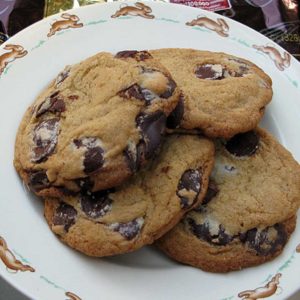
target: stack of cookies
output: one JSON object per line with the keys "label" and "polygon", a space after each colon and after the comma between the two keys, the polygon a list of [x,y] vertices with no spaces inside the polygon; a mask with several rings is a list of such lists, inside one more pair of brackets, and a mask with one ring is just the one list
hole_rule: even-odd
{"label": "stack of cookies", "polygon": [[259,264],[274,258],[281,253],[295,227],[297,210],[300,203],[300,167],[289,152],[266,131],[257,127],[272,96],[272,81],[263,71],[251,62],[227,54],[187,49],[161,49],[149,51],[123,51],[114,55],[102,52],[78,64],[66,67],[38,97],[25,113],[17,134],[14,164],[17,171],[30,190],[44,199],[46,219],[51,230],[69,246],[90,256],[102,257],[130,252],[155,242],[159,248],[175,260],[212,272],[225,272]]}

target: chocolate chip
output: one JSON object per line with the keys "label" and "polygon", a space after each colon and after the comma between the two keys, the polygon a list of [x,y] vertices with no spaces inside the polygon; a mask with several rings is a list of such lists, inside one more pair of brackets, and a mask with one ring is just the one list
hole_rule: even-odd
{"label": "chocolate chip", "polygon": [[196,67],[195,74],[199,79],[215,80],[219,80],[224,78],[224,71],[222,65],[218,64],[206,64],[204,65],[200,65]]}
{"label": "chocolate chip", "polygon": [[85,192],[87,191],[91,191],[93,188],[94,184],[89,177],[87,177],[78,179],[75,180],[81,191]]}
{"label": "chocolate chip", "polygon": [[121,51],[116,54],[115,57],[116,58],[133,58],[137,60],[138,61],[143,61],[147,59],[152,58],[151,54],[149,52],[145,51],[127,50],[123,51]]}
{"label": "chocolate chip", "polygon": [[136,119],[136,123],[141,132],[142,137],[141,141],[139,145],[140,149],[138,150],[140,153],[144,153],[145,160],[149,159],[157,152],[162,141],[163,135],[165,131],[166,121],[166,117],[162,111],[158,111],[151,114],[142,113],[138,115]]}
{"label": "chocolate chip", "polygon": [[182,93],[181,95],[178,104],[168,117],[167,120],[167,127],[171,129],[174,129],[179,127],[184,113],[184,99]]}
{"label": "chocolate chip", "polygon": [[71,226],[75,224],[77,213],[76,209],[73,207],[63,202],[61,202],[59,206],[56,209],[54,213],[52,221],[53,223],[53,225],[60,225],[64,226],[64,229],[67,233]]}
{"label": "chocolate chip", "polygon": [[166,116],[161,112],[159,111],[152,114],[147,114],[143,113],[137,116],[136,121],[137,126],[141,132],[141,139],[137,145],[130,143],[127,147],[124,152],[129,167],[132,173],[138,171],[145,161],[151,158],[157,152],[162,141],[163,135],[165,130]]}
{"label": "chocolate chip", "polygon": [[138,52],[137,50],[126,50],[118,52],[117,52],[115,56],[115,58],[134,58],[135,56]]}
{"label": "chocolate chip", "polygon": [[147,51],[139,51],[138,56],[137,54],[138,58],[137,60],[139,61],[143,61],[147,59],[152,58],[152,55]]}
{"label": "chocolate chip", "polygon": [[190,227],[191,232],[198,238],[212,244],[219,245],[226,245],[232,241],[234,237],[227,234],[225,231],[224,227],[221,225],[219,225],[218,232],[217,234],[212,234],[209,222],[205,222],[202,224],[197,224],[194,219],[190,218],[187,221]]}
{"label": "chocolate chip", "polygon": [[140,100],[145,101],[145,97],[142,91],[142,89],[138,84],[134,84],[129,87],[119,92],[118,91],[118,95],[123,98],[128,99],[134,98]]}
{"label": "chocolate chip", "polygon": [[152,101],[158,97],[157,95],[148,89],[144,88],[143,88],[137,84],[134,84],[129,87],[125,89],[118,92],[118,95],[123,98],[128,99],[133,99],[131,98],[137,99],[143,101],[145,101],[146,105],[150,105]]}
{"label": "chocolate chip", "polygon": [[100,147],[97,147],[89,149],[85,152],[83,164],[84,164],[84,171],[86,174],[90,174],[96,171],[102,167],[104,163],[103,154],[104,152],[102,148]]}
{"label": "chocolate chip", "polygon": [[283,225],[279,223],[261,230],[255,228],[248,231],[242,235],[240,235],[240,240],[245,243],[248,247],[253,249],[260,255],[264,256],[273,254],[279,249],[283,247],[287,241],[287,234]]}
{"label": "chocolate chip", "polygon": [[70,67],[68,67],[60,73],[59,74],[56,79],[55,84],[56,87],[60,86],[63,81],[67,78],[70,72]]}
{"label": "chocolate chip", "polygon": [[80,198],[80,201],[82,209],[87,216],[94,219],[95,218],[101,217],[111,210],[112,206],[112,201],[109,197],[108,195],[109,195],[107,191],[98,191],[100,192],[90,193],[92,192],[83,193]]}
{"label": "chocolate chip", "polygon": [[54,187],[57,188],[55,189],[59,191],[61,195],[70,196],[75,196],[73,197],[77,196],[78,192],[71,190],[65,187]]}
{"label": "chocolate chip", "polygon": [[219,191],[218,187],[216,183],[213,179],[210,179],[209,182],[207,191],[204,199],[202,203],[204,205],[208,203],[217,195]]}
{"label": "chocolate chip", "polygon": [[37,171],[28,171],[29,180],[28,183],[29,187],[34,191],[37,192],[50,186],[50,183],[46,174],[46,171],[44,170],[41,170]]}
{"label": "chocolate chip", "polygon": [[232,241],[234,237],[234,236],[229,235],[225,233],[225,230],[223,226],[221,225],[219,225],[219,232],[217,238],[213,238],[211,242],[220,245],[226,245]]}
{"label": "chocolate chip", "polygon": [[51,119],[45,120],[39,123],[34,129],[33,141],[35,145],[33,149],[33,156],[32,161],[36,163],[42,162],[48,159],[48,157],[54,152],[57,142],[58,138],[59,126],[59,118],[53,118]]}
{"label": "chocolate chip", "polygon": [[56,113],[60,113],[65,111],[66,110],[65,103],[62,96],[60,94],[59,96],[59,91],[56,91],[48,97],[41,103],[37,109],[36,116],[37,118],[47,112]]}
{"label": "chocolate chip", "polygon": [[78,149],[81,147],[83,147],[83,144],[81,139],[74,139],[73,142]]}
{"label": "chocolate chip", "polygon": [[109,228],[116,232],[119,232],[122,236],[128,240],[132,240],[133,238],[137,236],[137,235],[140,231],[142,227],[144,222],[144,218],[138,218],[134,220],[127,223],[114,223],[110,225],[109,224]]}
{"label": "chocolate chip", "polygon": [[237,58],[230,58],[227,60],[231,61],[235,61],[234,62],[238,63],[240,72],[240,76],[237,77],[243,76],[241,75],[247,73],[248,73],[250,66],[243,61]]}
{"label": "chocolate chip", "polygon": [[195,74],[199,79],[214,80],[221,80],[225,78],[232,77],[242,77],[248,71],[247,67],[243,65],[239,66],[239,71],[233,70],[228,69],[223,66],[219,64],[204,64],[206,65],[201,65],[197,66],[195,70]]}
{"label": "chocolate chip", "polygon": [[181,206],[183,209],[191,207],[195,202],[200,192],[201,188],[201,184],[202,174],[197,170],[189,169],[184,172],[178,184],[176,193],[179,198],[180,198]]}
{"label": "chocolate chip", "polygon": [[176,90],[177,85],[173,79],[169,77],[168,78],[168,82],[166,91],[162,94],[159,95],[161,98],[166,99],[172,96],[174,92],[175,88]]}
{"label": "chocolate chip", "polygon": [[232,154],[239,157],[244,156],[250,156],[254,154],[257,150],[259,146],[259,135],[254,131],[249,131],[249,132],[237,134],[227,142],[225,146],[227,150],[228,151]]}
{"label": "chocolate chip", "polygon": [[101,140],[96,137],[84,137],[80,139],[74,139],[73,142],[76,148],[85,148],[86,150],[84,154],[84,158],[83,163],[84,167],[84,171],[87,175],[93,173],[98,170],[103,166],[104,162],[104,156],[103,158],[104,151],[100,146],[100,141]]}

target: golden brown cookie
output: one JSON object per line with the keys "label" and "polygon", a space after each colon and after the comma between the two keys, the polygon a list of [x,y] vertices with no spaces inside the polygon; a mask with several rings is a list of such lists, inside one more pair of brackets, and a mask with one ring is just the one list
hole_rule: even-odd
{"label": "golden brown cookie", "polygon": [[47,198],[45,202],[45,216],[51,229],[64,242],[73,248],[91,256],[107,256],[129,252],[151,243],[173,227],[186,212],[202,201],[207,189],[209,176],[213,166],[214,156],[214,144],[207,139],[196,136],[173,135],[166,140],[158,157],[145,169],[141,171],[128,182],[117,188],[93,193],[84,190],[74,196],[65,196],[58,199],[54,198]]}
{"label": "golden brown cookie", "polygon": [[272,259],[281,253],[296,225],[296,215],[300,202],[300,167],[289,152],[264,130],[256,129],[256,130],[235,136],[227,142],[221,141],[216,142],[216,152],[215,165],[211,178],[207,194],[202,204],[188,213],[178,225],[158,241],[159,247],[171,257],[178,261],[198,267],[206,271],[217,272],[226,272],[260,264]]}
{"label": "golden brown cookie", "polygon": [[58,196],[63,191],[78,191],[82,186],[87,184],[93,191],[109,188],[120,184],[134,173],[158,152],[164,131],[167,117],[177,104],[179,97],[179,91],[167,70],[146,51],[124,51],[113,55],[109,53],[101,53],[89,58],[78,64],[68,67],[39,95],[34,103],[28,109],[20,125],[16,139],[14,165],[25,182],[36,194],[44,196]]}
{"label": "golden brown cookie", "polygon": [[262,118],[265,107],[271,100],[272,96],[272,82],[269,76],[263,72],[260,68],[247,60],[223,53],[219,53],[189,49],[158,49],[149,52],[169,70],[173,78],[182,91],[182,100],[179,104],[169,120],[169,127],[174,128],[178,127],[189,130],[195,129],[211,137],[220,137],[229,138],[238,133],[248,131],[254,129]]}

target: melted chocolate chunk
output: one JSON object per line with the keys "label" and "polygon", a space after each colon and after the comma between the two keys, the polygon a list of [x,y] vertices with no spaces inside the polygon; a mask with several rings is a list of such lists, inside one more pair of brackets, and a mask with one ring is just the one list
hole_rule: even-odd
{"label": "melted chocolate chunk", "polygon": [[63,81],[69,76],[70,71],[70,67],[68,67],[60,73],[59,74],[56,79],[55,84],[56,87],[60,86]]}
{"label": "melted chocolate chunk", "polygon": [[74,139],[73,142],[77,149],[78,148],[85,148],[86,150],[84,154],[84,158],[83,163],[84,167],[84,171],[86,174],[90,174],[95,172],[101,168],[103,166],[104,162],[104,156],[103,158],[104,151],[100,146],[100,141],[98,138],[94,137],[83,137],[85,138],[78,139]]}
{"label": "melted chocolate chunk", "polygon": [[217,65],[211,64],[208,64],[204,65],[200,65],[196,67],[195,74],[199,79],[216,80],[224,79],[224,70],[222,65],[216,64]]}
{"label": "melted chocolate chunk", "polygon": [[162,94],[160,94],[160,97],[164,99],[166,99],[172,96],[174,92],[175,88],[176,90],[177,85],[173,79],[169,77],[168,78],[168,83],[166,91]]}
{"label": "melted chocolate chunk", "polygon": [[57,143],[59,130],[59,118],[53,118],[51,119],[45,120],[41,122],[34,128],[33,141],[35,145],[33,149],[33,155],[32,162],[39,163],[47,160],[48,158],[54,151]]}
{"label": "melted chocolate chunk", "polygon": [[135,173],[137,170],[139,166],[138,166],[139,164],[137,159],[137,155],[136,146],[127,146],[127,147],[124,151],[124,155],[128,164],[129,168],[132,173]]}
{"label": "melted chocolate chunk", "polygon": [[134,98],[140,100],[144,101],[146,100],[141,87],[137,84],[134,84],[132,85],[126,89],[122,90],[123,91],[118,92],[118,95],[123,98],[128,99]]}
{"label": "melted chocolate chunk", "polygon": [[146,105],[150,105],[152,101],[158,97],[158,96],[148,89],[144,88],[143,88],[137,84],[134,84],[128,88],[118,92],[118,95],[123,98],[128,99],[134,98],[143,101],[145,101]]}
{"label": "melted chocolate chunk", "polygon": [[205,197],[202,203],[204,205],[208,203],[218,194],[219,190],[217,185],[215,181],[211,179],[209,181],[207,192]]}
{"label": "melted chocolate chunk", "polygon": [[67,233],[71,226],[75,224],[77,213],[77,212],[75,208],[63,202],[62,201],[58,207],[57,207],[55,211],[52,219],[53,225],[60,225],[64,226],[64,229]]}
{"label": "melted chocolate chunk", "polygon": [[44,100],[39,106],[37,110],[36,115],[37,118],[47,112],[56,113],[60,113],[65,111],[66,110],[65,103],[62,96],[60,94],[59,96],[59,91],[56,91]]}
{"label": "melted chocolate chunk", "polygon": [[89,177],[85,177],[87,178],[81,178],[76,180],[76,182],[79,187],[83,192],[90,191],[93,189],[94,184]]}
{"label": "melted chocolate chunk", "polygon": [[279,223],[261,230],[255,228],[239,234],[232,236],[226,233],[224,228],[220,223],[217,234],[212,234],[209,222],[207,221],[201,224],[197,224],[194,219],[188,217],[187,222],[191,231],[196,237],[212,244],[225,246],[226,245],[235,239],[238,239],[248,247],[256,251],[257,255],[265,256],[274,254],[277,251],[283,248],[287,241],[287,234],[284,225]]}
{"label": "melted chocolate chunk", "polygon": [[135,58],[135,55],[139,52],[136,50],[126,50],[118,52],[117,52],[115,56],[115,58]]}
{"label": "melted chocolate chunk", "polygon": [[98,192],[92,193],[90,192],[82,194],[80,198],[81,207],[85,214],[89,217],[94,219],[100,217],[104,216],[107,212],[111,211],[112,205],[112,201],[109,197],[107,191],[100,191]]}
{"label": "melted chocolate chunk", "polygon": [[254,131],[249,131],[249,132],[237,134],[227,142],[225,146],[227,150],[228,151],[232,154],[239,157],[244,156],[250,156],[254,154],[257,150],[259,146],[259,135]]}
{"label": "melted chocolate chunk", "polygon": [[139,61],[143,61],[147,59],[153,58],[151,54],[147,51],[139,51],[138,55],[136,56],[139,58],[135,58]]}
{"label": "melted chocolate chunk", "polygon": [[136,117],[136,123],[141,132],[142,138],[140,143],[138,146],[140,154],[144,154],[144,158],[147,160],[149,159],[157,152],[162,141],[163,135],[165,131],[166,121],[166,117],[163,112],[159,111],[151,114],[142,113]]}
{"label": "melted chocolate chunk", "polygon": [[202,174],[197,170],[189,169],[184,172],[178,184],[176,193],[179,198],[180,198],[181,206],[183,209],[191,207],[195,202],[201,190],[201,186]]}
{"label": "melted chocolate chunk", "polygon": [[190,227],[191,232],[198,238],[215,245],[226,245],[232,241],[234,237],[229,235],[225,233],[225,230],[222,225],[219,225],[218,232],[217,234],[211,234],[210,225],[209,227],[209,222],[206,222],[202,224],[197,224],[194,219],[189,218],[187,221]]}
{"label": "melted chocolate chunk", "polygon": [[178,104],[168,117],[167,120],[167,127],[171,129],[174,129],[179,127],[184,114],[184,98],[182,94],[181,95]]}
{"label": "melted chocolate chunk", "polygon": [[126,51],[121,51],[116,54],[115,57],[116,58],[133,58],[137,60],[138,61],[143,61],[147,59],[152,58],[151,54],[147,51],[143,51],[129,50],[124,50]]}
{"label": "melted chocolate chunk", "polygon": [[250,66],[243,61],[237,58],[230,58],[227,60],[232,61],[233,61],[239,64],[239,69],[242,77],[242,74],[248,73]]}
{"label": "melted chocolate chunk", "polygon": [[113,230],[120,233],[122,236],[128,240],[132,240],[133,238],[137,236],[143,226],[144,220],[143,218],[138,218],[134,220],[127,223],[115,223],[110,225],[109,227]]}
{"label": "melted chocolate chunk", "polygon": [[243,65],[239,66],[239,72],[238,72],[234,70],[230,70],[219,64],[207,64],[203,65],[200,65],[196,67],[195,74],[199,79],[214,80],[221,80],[230,77],[242,77],[248,70],[248,68]]}
{"label": "melted chocolate chunk", "polygon": [[85,152],[83,164],[84,164],[84,171],[86,174],[90,174],[96,171],[102,167],[104,163],[103,153],[104,153],[103,149],[100,147],[94,147],[96,148],[91,148],[89,149]]}
{"label": "melted chocolate chunk", "polygon": [[286,244],[287,240],[287,234],[283,225],[281,224],[276,224],[273,226],[271,226],[259,231],[257,228],[252,229],[241,235],[240,236],[240,240],[245,243],[248,247],[253,249],[260,255],[264,256],[273,254],[280,249]]}
{"label": "melted chocolate chunk", "polygon": [[29,181],[28,184],[31,190],[37,192],[50,186],[50,183],[46,174],[46,171],[44,170],[40,170],[38,171],[29,171],[28,173],[29,177]]}
{"label": "melted chocolate chunk", "polygon": [[144,163],[146,159],[145,156],[145,152],[146,146],[144,141],[142,139],[136,146],[132,145],[127,147],[124,152],[126,158],[130,169],[132,173],[134,173],[138,171]]}

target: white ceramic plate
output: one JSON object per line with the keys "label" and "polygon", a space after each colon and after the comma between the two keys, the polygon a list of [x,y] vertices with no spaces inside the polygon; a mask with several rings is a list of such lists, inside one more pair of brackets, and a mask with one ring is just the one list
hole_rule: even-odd
{"label": "white ceramic plate", "polygon": [[[115,18],[110,17],[127,4],[116,2],[85,7],[69,12],[78,16],[79,20],[72,24],[84,24],[74,28],[63,29],[48,37],[52,23],[63,18],[60,14],[44,20],[28,28],[9,40],[8,44],[21,45],[24,49],[12,50],[7,43],[0,47],[0,63],[6,61],[5,54],[15,55],[5,68],[0,78],[1,115],[0,120],[0,183],[0,275],[25,294],[33,298],[46,300],[61,299],[115,299],[156,299],[242,299],[238,296],[241,291],[263,287],[277,274],[281,274],[276,292],[271,299],[285,299],[299,288],[300,253],[295,250],[299,242],[299,225],[281,256],[271,262],[260,266],[226,274],[210,274],[194,268],[177,264],[158,252],[154,247],[146,247],[137,252],[112,258],[96,259],[86,257],[62,244],[49,230],[43,217],[42,202],[26,192],[13,167],[14,140],[18,125],[26,109],[36,96],[65,65],[75,63],[99,51],[109,51],[114,52],[126,49],[146,49],[168,47],[185,47],[226,52],[251,60],[260,66],[272,77],[274,89],[274,99],[267,109],[262,125],[272,131],[277,137],[294,155],[300,162],[300,64],[292,58],[288,67],[288,56],[283,49],[249,28],[215,14],[184,6],[161,3],[146,3],[153,11],[140,16],[125,15]],[[14,271],[9,263],[18,260],[19,270]],[[272,54],[274,50],[279,55],[276,67]],[[210,29],[204,26],[208,24],[204,16],[212,20]],[[193,19],[196,26],[187,26]],[[253,46],[269,47],[257,50]],[[268,55],[260,50],[270,51]],[[221,17],[226,23],[217,20]],[[154,15],[148,19],[143,16]],[[133,2],[126,5],[134,6]]]}

